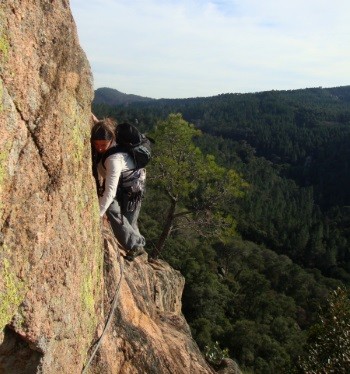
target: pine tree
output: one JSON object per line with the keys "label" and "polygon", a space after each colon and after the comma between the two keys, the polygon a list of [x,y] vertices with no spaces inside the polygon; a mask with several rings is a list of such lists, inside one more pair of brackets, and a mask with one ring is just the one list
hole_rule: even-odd
{"label": "pine tree", "polygon": [[154,155],[149,171],[149,180],[153,188],[167,196],[169,204],[167,208],[167,212],[155,251],[151,256],[156,257],[162,250],[166,240],[174,229],[174,224],[186,218],[186,225],[193,225],[194,229],[203,231],[210,228],[211,234],[222,234],[225,228],[227,236],[227,227],[234,227],[234,219],[225,210],[229,202],[241,195],[245,184],[239,175],[233,170],[229,170],[217,164],[214,157],[210,155],[204,155],[199,148],[195,146],[193,139],[201,134],[194,126],[185,121],[180,114],[170,114],[166,120],[159,122],[155,130],[151,135],[155,140]]}

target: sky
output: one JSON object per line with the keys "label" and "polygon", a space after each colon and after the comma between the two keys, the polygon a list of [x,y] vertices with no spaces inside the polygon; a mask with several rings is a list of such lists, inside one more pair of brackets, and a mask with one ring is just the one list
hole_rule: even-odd
{"label": "sky", "polygon": [[346,86],[350,84],[350,0],[108,0],[70,0],[71,9],[77,26],[80,43],[86,54],[92,69],[94,80],[94,88],[107,87],[129,94],[134,94],[154,98],[176,98],[207,97],[225,93],[240,93],[320,87]]}

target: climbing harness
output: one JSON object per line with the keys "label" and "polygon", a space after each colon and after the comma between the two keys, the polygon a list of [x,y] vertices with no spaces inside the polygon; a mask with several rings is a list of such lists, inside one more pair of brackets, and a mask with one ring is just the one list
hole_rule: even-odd
{"label": "climbing harness", "polygon": [[100,337],[96,343],[95,342],[95,347],[92,352],[89,360],[84,367],[82,371],[82,374],[86,374],[88,369],[102,342],[102,340],[105,334],[108,329],[115,311],[120,290],[122,280],[124,276],[124,262],[122,263],[119,249],[118,252],[118,260],[120,267],[120,276],[114,296],[111,309],[109,313],[109,315],[104,327],[103,331]]}

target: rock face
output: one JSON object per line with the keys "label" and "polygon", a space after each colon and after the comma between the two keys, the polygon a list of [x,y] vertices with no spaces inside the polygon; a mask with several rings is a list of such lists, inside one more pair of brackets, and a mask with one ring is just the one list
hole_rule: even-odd
{"label": "rock face", "polygon": [[[27,362],[35,362],[46,373],[63,372],[82,366],[97,323],[96,308],[100,296],[102,260],[98,218],[91,174],[89,143],[90,116],[89,109],[93,94],[90,67],[78,43],[76,30],[67,1],[24,0],[20,1],[1,1],[0,6],[0,185],[1,206],[0,223],[1,228],[0,271],[0,329],[3,341],[0,367],[6,373],[26,371]],[[16,351],[16,346],[23,347],[26,359],[21,362],[21,353]],[[13,364],[8,359],[12,355]]]}
{"label": "rock face", "polygon": [[0,264],[0,373],[80,373],[88,360],[92,344],[101,334],[110,309],[110,303],[124,263],[123,276],[116,310],[97,355],[92,361],[88,373],[211,373],[190,335],[188,327],[181,313],[182,277],[165,263],[150,264],[142,257],[129,264],[115,257],[118,250],[107,230],[102,237],[90,161],[90,110],[93,93],[90,67],[78,42],[75,26],[67,0],[6,0],[0,2]]}

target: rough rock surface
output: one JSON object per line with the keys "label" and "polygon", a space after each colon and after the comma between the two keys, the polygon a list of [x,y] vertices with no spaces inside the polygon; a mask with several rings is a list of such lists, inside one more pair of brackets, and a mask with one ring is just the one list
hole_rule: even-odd
{"label": "rough rock surface", "polygon": [[[89,109],[93,95],[90,67],[78,43],[76,29],[67,1],[21,0],[21,1],[0,1],[0,196],[1,200],[0,223],[1,229],[0,246],[0,331],[4,331],[0,340],[3,340],[0,367],[6,373],[34,372],[25,367],[32,361],[46,373],[67,372],[82,365],[95,330],[96,318],[95,310],[99,302],[101,283],[102,260],[98,218],[91,174],[89,143],[90,116]],[[22,348],[27,354],[20,354]]]}
{"label": "rough rock surface", "polygon": [[[105,289],[107,293],[104,306],[104,322],[111,310],[112,300],[116,292],[118,283],[121,280],[116,307],[111,324],[102,340],[101,346],[91,366],[91,373],[104,373],[108,374],[117,373],[179,373],[213,373],[202,356],[197,346],[191,337],[189,327],[181,312],[181,297],[184,285],[184,279],[181,274],[173,269],[165,261],[148,262],[146,253],[131,262],[125,261],[123,257],[124,252],[118,248],[112,233],[105,229],[104,233],[105,261]],[[101,324],[98,330],[101,337],[103,327]]]}
{"label": "rough rock surface", "polygon": [[[104,254],[104,247],[108,248],[107,253],[117,253],[116,247],[111,247],[111,239],[102,239],[94,186],[91,174],[89,134],[90,130],[90,107],[93,93],[90,67],[78,43],[76,29],[67,0],[2,0],[0,4],[0,278],[0,373],[80,373],[89,357],[89,348],[101,332],[110,308],[110,303],[120,272],[119,264],[125,263],[122,258],[117,261]],[[89,370],[95,373],[208,373],[212,370],[205,363],[190,335],[188,327],[181,313],[182,277],[165,263],[149,264],[144,257],[126,265],[113,321]]]}
{"label": "rough rock surface", "polygon": [[231,359],[226,358],[224,359],[223,359],[216,372],[219,374],[242,374],[242,373],[237,363]]}

